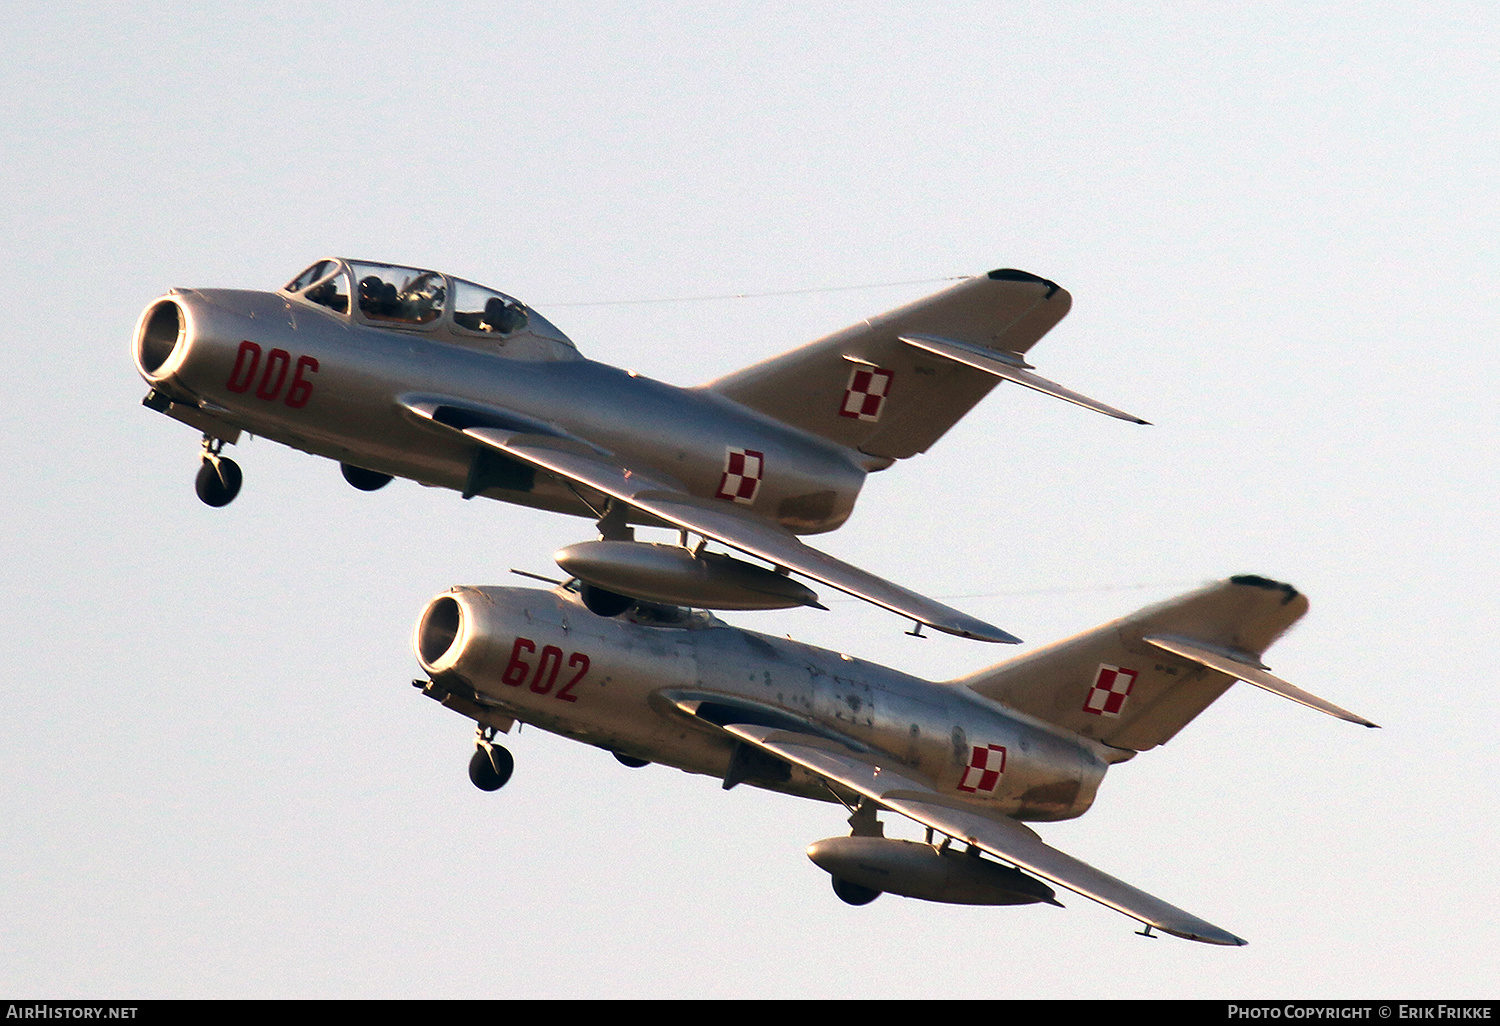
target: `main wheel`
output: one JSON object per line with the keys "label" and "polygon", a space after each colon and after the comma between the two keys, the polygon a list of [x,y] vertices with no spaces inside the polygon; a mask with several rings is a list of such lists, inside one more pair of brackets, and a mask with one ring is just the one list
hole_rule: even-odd
{"label": "main wheel", "polygon": [[618,616],[630,608],[635,603],[632,598],[584,583],[579,590],[583,602],[590,611],[602,617],[610,618]]}
{"label": "main wheel", "polygon": [[498,745],[478,746],[469,763],[469,775],[472,783],[481,790],[490,792],[500,789],[511,777],[514,767],[513,757],[506,748]]}
{"label": "main wheel", "polygon": [[393,479],[391,475],[384,474],[358,467],[345,463],[340,463],[342,475],[349,484],[362,491],[371,492],[382,488]]}
{"label": "main wheel", "polygon": [[617,752],[613,752],[614,758],[623,765],[629,768],[641,768],[651,764],[649,761]]}
{"label": "main wheel", "polygon": [[832,877],[833,890],[840,899],[849,905],[862,906],[874,901],[883,892],[849,882],[837,877]]}
{"label": "main wheel", "polygon": [[242,486],[243,476],[239,466],[231,459],[222,456],[211,459],[204,459],[196,476],[195,489],[200,500],[212,507],[222,507],[233,501]]}

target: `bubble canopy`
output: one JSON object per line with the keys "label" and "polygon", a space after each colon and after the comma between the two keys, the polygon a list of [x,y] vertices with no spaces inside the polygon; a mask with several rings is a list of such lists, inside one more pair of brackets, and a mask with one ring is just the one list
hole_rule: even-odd
{"label": "bubble canopy", "polygon": [[573,348],[571,341],[554,326],[517,299],[485,286],[430,270],[376,262],[329,258],[314,262],[280,291],[368,325],[401,330],[427,330],[445,328],[457,335],[500,342],[524,334],[551,340]]}

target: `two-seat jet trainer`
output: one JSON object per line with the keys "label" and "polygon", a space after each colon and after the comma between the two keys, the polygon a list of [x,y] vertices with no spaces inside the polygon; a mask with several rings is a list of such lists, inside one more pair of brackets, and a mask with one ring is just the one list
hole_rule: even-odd
{"label": "two-seat jet trainer", "polygon": [[[1259,577],[1236,577],[960,680],[937,684],[825,650],[732,628],[701,609],[765,609],[819,604],[794,572],[959,637],[1014,643],[1007,632],[807,547],[795,536],[834,530],[848,518],[867,475],[928,449],[999,381],[1009,380],[1124,420],[1145,422],[1034,375],[1024,355],[1069,309],[1070,295],[1050,281],[1017,270],[996,270],[698,388],[676,388],[583,358],[560,331],[511,296],[433,271],[329,258],[311,266],[280,291],[174,290],[148,306],[135,329],[134,360],[151,387],[144,404],[204,433],[197,494],[212,507],[232,501],[243,478],[222,449],[246,431],[337,461],[354,487],[374,491],[395,477],[597,520],[600,539],[565,547],[556,558],[574,579],[551,592],[528,588],[459,587],[429,602],[414,633],[424,693],[478,722],[470,779],[487,791],[508,781],[514,761],[494,739],[519,721],[606,749],[629,767],[655,763],[848,806],[853,835],[816,842],[808,851],[846,902],[862,905],[884,892],[943,902],[992,905],[1055,901],[1054,884],[1080,893],[1166,932],[1209,943],[1242,944],[1240,938],[1047,846],[1023,821],[1065,820],[1086,812],[1108,767],[1165,742],[1239,679],[1352,722],[1374,725],[1271,675],[1259,657],[1308,607],[1295,588]],[[927,843],[886,838],[877,814],[884,809],[927,827]],[[636,542],[632,525],[676,529],[678,545]],[[710,539],[762,562],[705,550]]]}
{"label": "two-seat jet trainer", "polygon": [[[835,530],[848,518],[867,475],[927,449],[1001,380],[1012,381],[1126,421],[1145,422],[1035,375],[1024,355],[1070,309],[1070,295],[1052,282],[1015,269],[993,271],[701,387],[678,388],[586,359],[554,325],[509,295],[431,270],[328,258],[313,264],[278,292],[175,288],[146,308],[135,331],[134,361],[151,388],[144,403],[204,433],[197,494],[212,507],[232,501],[243,473],[221,450],[247,432],[338,461],[352,486],[373,491],[398,476],[461,492],[596,519],[600,537],[559,551],[559,565],[583,583],[582,599],[596,614],[620,615],[636,600],[713,609],[767,609],[819,604],[816,594],[792,573],[846,592],[941,631],[988,642],[1016,642],[1007,632],[809,547],[795,536]],[[676,529],[679,544],[637,542],[632,524]],[[762,562],[706,551],[710,539]]]}
{"label": "two-seat jet trainer", "polygon": [[[1089,810],[1107,768],[1167,741],[1239,679],[1351,722],[1374,725],[1269,673],[1259,656],[1307,610],[1307,600],[1288,584],[1242,575],[1146,609],[1049,647],[951,682],[929,682],[846,655],[730,627],[705,612],[641,603],[614,620],[591,615],[571,585],[548,592],[530,588],[458,587],[431,600],[413,634],[423,693],[480,724],[469,776],[484,791],[503,787],[513,771],[513,756],[493,739],[519,721],[611,751],[628,767],[656,763],[804,797],[839,801],[851,810],[852,834],[814,842],[808,856],[833,877],[834,891],[848,904],[866,904],[883,892],[940,902],[991,906],[1056,901],[1050,884],[1071,889],[1165,932],[1208,943],[1238,945],[1242,939],[1050,847],[1022,822],[1072,819]],[[928,828],[926,843],[885,837],[878,811],[898,813]]]}

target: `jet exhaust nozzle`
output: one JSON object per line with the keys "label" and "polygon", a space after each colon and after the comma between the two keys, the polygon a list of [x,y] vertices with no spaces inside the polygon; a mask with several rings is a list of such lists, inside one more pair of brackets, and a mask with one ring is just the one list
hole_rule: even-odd
{"label": "jet exhaust nozzle", "polygon": [[678,545],[625,541],[592,541],[567,546],[554,554],[558,565],[569,574],[598,588],[648,601],[710,609],[737,610],[781,609],[807,605],[820,608],[816,593],[790,576],[722,554],[691,551]]}
{"label": "jet exhaust nozzle", "polygon": [[869,836],[840,836],[817,841],[807,848],[808,858],[837,879],[878,892],[885,892],[935,902],[972,905],[1012,905],[1044,902],[1056,904],[1054,891],[1042,882],[1017,870],[963,851],[917,842]]}

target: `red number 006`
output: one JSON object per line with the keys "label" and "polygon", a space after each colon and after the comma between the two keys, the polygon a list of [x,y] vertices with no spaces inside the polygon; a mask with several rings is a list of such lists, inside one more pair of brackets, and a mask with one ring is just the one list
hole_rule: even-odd
{"label": "red number 006", "polygon": [[[256,384],[254,395],[263,401],[274,401],[280,394],[287,381],[292,356],[285,350],[273,347],[266,356],[264,369],[257,385],[256,380],[261,363],[262,347],[252,341],[246,340],[241,342],[236,354],[235,363],[225,387],[231,392],[246,393]],[[304,355],[298,357],[284,401],[288,407],[299,409],[306,405],[313,392],[313,383],[305,376],[319,371],[319,363],[315,358]]]}
{"label": "red number 006", "polygon": [[[518,636],[513,646],[509,662],[502,676],[503,684],[516,687],[529,686],[531,691],[539,695],[551,694],[557,683],[564,655],[561,649],[552,645],[544,645],[534,667],[522,657],[537,653],[536,643],[529,639]],[[580,683],[590,668],[590,658],[583,653],[575,652],[567,656],[566,667],[577,670],[563,687],[555,692],[554,697],[567,702],[578,702],[578,696],[571,693],[573,688]]]}

